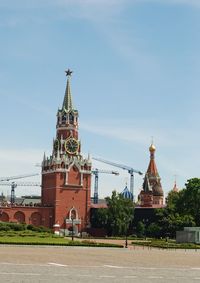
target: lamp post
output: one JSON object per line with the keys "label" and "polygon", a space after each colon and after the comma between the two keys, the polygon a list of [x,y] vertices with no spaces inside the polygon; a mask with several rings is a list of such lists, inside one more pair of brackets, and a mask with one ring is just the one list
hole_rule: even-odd
{"label": "lamp post", "polygon": [[50,215],[49,218],[49,222],[51,229],[52,227],[52,215]]}
{"label": "lamp post", "polygon": [[72,242],[74,239],[74,218],[75,218],[73,214],[71,215],[72,225]]}
{"label": "lamp post", "polygon": [[81,217],[81,222],[80,227],[81,225],[80,231],[81,229],[80,234],[81,232],[81,237],[82,239],[82,235],[83,223],[83,219],[85,218]]}
{"label": "lamp post", "polygon": [[128,244],[127,235],[127,228],[126,230],[125,243],[125,248],[128,248]]}
{"label": "lamp post", "polygon": [[130,220],[130,219],[126,217],[124,218],[125,224],[125,248],[128,248],[128,228]]}

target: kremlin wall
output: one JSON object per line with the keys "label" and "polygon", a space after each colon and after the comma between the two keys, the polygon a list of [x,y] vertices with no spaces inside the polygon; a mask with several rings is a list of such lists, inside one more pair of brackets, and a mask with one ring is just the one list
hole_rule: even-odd
{"label": "kremlin wall", "polygon": [[[67,80],[65,93],[62,107],[58,110],[57,115],[56,133],[53,144],[52,155],[43,157],[41,172],[41,202],[35,206],[26,206],[6,203],[2,203],[0,207],[0,221],[24,223],[52,228],[56,232],[64,230],[67,235],[73,225],[76,235],[80,232],[89,231],[90,225],[90,219],[92,211],[101,207],[105,207],[105,205],[91,203],[91,187],[92,163],[89,156],[83,157],[81,151],[81,145],[78,127],[79,123],[78,118],[78,110],[73,107],[72,97],[70,87],[70,80],[72,72],[68,69],[66,72]],[[138,205],[136,205],[136,218],[141,219],[151,217],[153,208],[160,208],[164,206],[164,196],[160,178],[155,161],[155,153],[156,149],[153,143],[149,146],[150,157],[150,161],[145,175],[142,189],[138,197]],[[133,196],[126,186],[122,193],[125,198],[133,199]]]}

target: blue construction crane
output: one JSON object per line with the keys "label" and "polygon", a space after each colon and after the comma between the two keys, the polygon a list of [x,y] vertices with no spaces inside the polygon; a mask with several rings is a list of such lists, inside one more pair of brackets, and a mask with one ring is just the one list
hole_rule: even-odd
{"label": "blue construction crane", "polygon": [[11,187],[11,197],[10,201],[12,205],[15,201],[15,189],[17,186],[18,185],[14,182],[10,183],[4,183],[2,182],[13,180],[25,178],[40,175],[37,173],[33,174],[28,174],[15,176],[5,177],[1,177],[0,180],[0,185],[10,185]]}
{"label": "blue construction crane", "polygon": [[40,186],[42,185],[38,182],[0,182],[0,186],[10,186],[11,188],[11,190],[10,203],[13,204],[15,203],[15,188],[18,186]]}
{"label": "blue construction crane", "polygon": [[126,170],[127,170],[130,175],[130,191],[133,195],[134,198],[134,173],[136,173],[140,175],[144,175],[143,174],[141,171],[133,169],[133,168],[126,165],[120,164],[105,160],[101,158],[94,158],[93,156],[93,159],[110,165],[113,166]]}
{"label": "blue construction crane", "polygon": [[97,204],[98,202],[98,183],[99,173],[111,174],[118,175],[119,175],[119,172],[115,171],[104,170],[100,170],[96,168],[97,169],[93,169],[92,172],[92,173],[95,177],[94,190],[94,203]]}

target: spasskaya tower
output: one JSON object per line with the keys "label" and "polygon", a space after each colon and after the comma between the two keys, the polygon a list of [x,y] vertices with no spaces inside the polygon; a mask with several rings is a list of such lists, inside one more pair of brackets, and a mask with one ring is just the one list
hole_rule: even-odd
{"label": "spasskaya tower", "polygon": [[72,72],[68,69],[66,72],[67,80],[66,88],[62,108],[58,110],[57,115],[56,137],[53,142],[53,146],[52,155],[48,157],[44,156],[42,164],[42,206],[54,207],[54,214],[51,223],[66,234],[71,230],[73,224],[73,231],[77,234],[81,231],[85,231],[89,226],[89,217],[91,193],[91,163],[90,158],[83,158],[81,151],[81,146],[78,133],[78,111],[73,107],[72,98],[70,87],[70,80]]}

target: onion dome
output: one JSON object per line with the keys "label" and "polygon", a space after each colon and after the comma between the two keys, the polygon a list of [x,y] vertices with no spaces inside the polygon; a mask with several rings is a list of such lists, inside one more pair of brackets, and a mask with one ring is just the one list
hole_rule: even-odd
{"label": "onion dome", "polygon": [[154,177],[152,176],[156,177],[160,177],[159,176],[157,168],[155,161],[155,152],[156,148],[154,144],[152,142],[149,148],[150,154],[150,161],[147,171],[148,176],[151,177],[149,176]]}
{"label": "onion dome", "polygon": [[163,196],[164,194],[163,193],[162,186],[161,185],[157,183],[157,185],[156,183],[153,187],[153,195],[156,196]]}
{"label": "onion dome", "polygon": [[133,200],[133,194],[129,191],[127,185],[122,192],[121,195],[124,197],[122,198]]}
{"label": "onion dome", "polygon": [[156,148],[154,144],[152,143],[149,148],[150,153],[151,152],[155,152]]}

